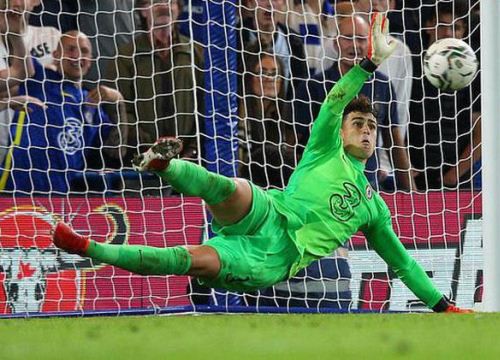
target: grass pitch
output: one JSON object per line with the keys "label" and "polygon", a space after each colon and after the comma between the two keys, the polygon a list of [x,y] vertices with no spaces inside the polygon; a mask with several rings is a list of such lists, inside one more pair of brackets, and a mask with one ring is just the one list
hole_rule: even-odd
{"label": "grass pitch", "polygon": [[157,359],[340,359],[500,359],[500,314],[344,314],[310,315],[226,315],[78,318],[0,320],[0,359],[64,359],[71,360],[86,359],[132,359],[136,360]]}

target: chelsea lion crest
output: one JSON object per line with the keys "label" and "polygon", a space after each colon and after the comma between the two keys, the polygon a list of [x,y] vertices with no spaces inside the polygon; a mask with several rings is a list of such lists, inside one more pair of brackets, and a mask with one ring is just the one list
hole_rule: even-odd
{"label": "chelsea lion crest", "polygon": [[366,187],[366,191],[365,191],[367,199],[370,200],[373,196],[373,190],[371,186],[371,185],[368,184]]}

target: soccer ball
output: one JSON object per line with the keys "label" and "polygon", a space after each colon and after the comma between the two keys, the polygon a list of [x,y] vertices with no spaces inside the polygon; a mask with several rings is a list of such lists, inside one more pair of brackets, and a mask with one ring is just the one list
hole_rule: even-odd
{"label": "soccer ball", "polygon": [[459,90],[469,85],[473,79],[478,69],[478,61],[473,51],[468,44],[461,40],[453,38],[447,38],[438,40],[431,45],[424,56],[424,72],[427,79],[432,85],[444,91],[452,91]]}

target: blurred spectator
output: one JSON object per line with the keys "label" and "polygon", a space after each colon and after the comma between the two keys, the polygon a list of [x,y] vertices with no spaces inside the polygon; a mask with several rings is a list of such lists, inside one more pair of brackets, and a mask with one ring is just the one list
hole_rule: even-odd
{"label": "blurred spectator", "polygon": [[250,179],[254,183],[259,186],[267,189],[271,188],[282,189],[286,186],[295,166],[294,155],[291,149],[285,145],[280,146],[268,143],[257,148],[252,154],[251,160],[248,166],[243,167],[241,176]]}
{"label": "blurred spectator", "polygon": [[288,0],[289,4],[289,10],[286,19],[286,23],[292,30],[300,35],[304,45],[306,57],[310,75],[311,76],[319,72],[323,72],[331,66],[337,57],[333,44],[333,40],[337,34],[333,17],[333,9],[328,0],[308,0],[304,1],[292,0]]}
{"label": "blurred spectator", "polygon": [[[52,27],[36,27],[28,24],[31,12],[35,6],[40,5],[40,0],[11,0],[8,2],[9,8],[9,18],[18,18],[19,34],[21,35],[26,49],[22,56],[25,54],[37,59],[44,65],[50,65],[53,60],[52,53],[56,48],[61,34],[58,30]],[[0,151],[0,164],[5,156],[5,150],[4,146],[8,145],[8,127],[14,115],[10,108],[8,107],[0,111]],[[35,72],[30,60],[26,62],[16,62],[24,67],[20,71],[26,75],[31,75]],[[1,95],[11,97],[18,95],[18,87],[14,84],[15,80],[10,79],[9,91]],[[13,30],[12,26],[18,26],[11,23],[10,25],[5,22],[1,34],[12,32]],[[10,76],[23,80],[24,76],[12,69],[13,71]],[[4,60],[8,55],[19,56],[19,54],[10,53],[4,46],[1,52],[5,52]],[[14,56],[10,58],[14,61],[11,65],[15,66]],[[7,64],[0,64],[0,68],[4,68]],[[25,72],[24,66],[29,66]],[[2,129],[1,124],[5,124]],[[1,92],[6,89],[0,89]]]}
{"label": "blurred spectator", "polygon": [[[390,30],[392,34],[398,34],[408,46],[412,53],[414,67],[418,67],[423,51],[428,48],[431,44],[428,34],[428,29],[427,25],[430,19],[435,18],[435,12],[436,0],[390,0],[394,5],[395,11],[390,11],[388,15],[390,22]],[[448,2],[450,6],[455,6],[458,8],[467,8],[470,15],[478,13],[480,0],[441,0],[440,3]],[[384,0],[372,0],[375,2],[386,1]],[[474,40],[471,44],[475,50]]]}
{"label": "blurred spectator", "polygon": [[25,110],[29,111],[33,110],[28,105],[34,105],[38,106],[42,108],[46,108],[46,105],[37,98],[27,95],[21,95],[17,96],[13,96],[1,99],[0,100],[0,110],[4,110],[8,108],[16,111],[20,111]]}
{"label": "blurred spectator", "polygon": [[26,19],[27,15],[24,0],[16,0],[22,3],[13,2],[9,2],[8,5],[6,0],[0,0],[0,93],[3,95],[10,94],[9,89],[17,85],[34,72],[31,60],[26,52],[23,36],[26,26]]}
{"label": "blurred spectator", "polygon": [[[54,66],[56,70],[45,69],[35,60],[35,76],[20,87],[20,94],[35,97],[42,101],[47,107],[33,106],[28,102],[26,110],[17,111],[10,129],[11,148],[1,168],[0,188],[22,193],[63,194],[69,192],[71,182],[84,170],[90,169],[90,161],[106,159],[119,162],[126,149],[118,145],[126,139],[126,128],[118,128],[118,118],[126,124],[126,115],[121,96],[118,91],[102,86],[89,92],[81,88],[82,79],[90,67],[91,61],[91,43],[85,35],[76,31],[72,31],[63,35],[54,54]],[[99,106],[103,102],[108,105]]]}
{"label": "blurred spectator", "polygon": [[479,192],[482,188],[482,174],[481,169],[482,171],[482,163],[481,159],[478,159],[473,165],[472,186],[474,190],[479,190]]}
{"label": "blurred spectator", "polygon": [[[318,74],[300,87],[298,93],[298,100],[294,105],[297,140],[301,146],[300,153],[309,139],[311,125],[319,112],[320,107],[324,99],[337,80],[366,55],[368,43],[367,39],[369,28],[367,21],[359,15],[354,15],[350,17],[341,16],[337,19],[339,35],[337,40],[334,44],[339,54],[339,60],[323,74]],[[409,175],[409,163],[406,148],[398,126],[399,122],[395,93],[391,84],[386,76],[379,71],[375,71],[369,82],[364,85],[361,92],[371,100],[377,113],[377,118],[385,150],[390,148],[393,161],[393,167],[397,169],[396,173],[399,184],[398,189],[405,190],[410,189],[411,179]],[[385,178],[377,179],[377,172],[379,168],[378,152],[366,163],[366,175],[376,189],[383,188]]]}
{"label": "blurred spectator", "polygon": [[[52,53],[56,50],[61,34],[59,30],[51,26],[35,26],[27,24],[24,30],[23,36],[27,51],[32,57],[37,59],[44,66],[52,64],[53,60]],[[20,12],[24,12],[27,23],[31,16],[31,14],[34,8],[40,5],[41,0],[11,0],[10,3]]]}
{"label": "blurred spectator", "polygon": [[[242,60],[250,51],[254,54],[261,52],[266,48],[272,50],[272,53],[277,55],[284,64],[283,68],[285,93],[288,99],[294,99],[296,90],[302,80],[308,77],[307,61],[305,57],[304,46],[299,34],[296,33],[283,24],[283,18],[286,8],[285,0],[247,0],[247,9],[253,9],[253,23],[251,27],[247,27],[243,24],[241,31],[240,38],[242,53]],[[248,71],[243,66],[241,72]]]}
{"label": "blurred spectator", "polygon": [[[293,165],[292,148],[286,145],[287,138],[292,138],[287,132],[292,130],[290,124],[286,124],[287,116],[287,105],[284,101],[283,70],[283,65],[279,57],[270,54],[269,50],[265,50],[256,55],[247,55],[245,63],[247,70],[244,77],[245,88],[240,107],[240,159],[243,165],[241,171],[243,177],[249,178],[257,184],[264,187],[272,186],[279,188],[283,188],[287,181]],[[268,162],[268,154],[273,158],[272,164]]]}
{"label": "blurred spectator", "polygon": [[[428,19],[431,12],[436,3],[436,0],[399,0],[397,1],[391,0],[391,9],[393,5],[396,11],[391,11],[387,14],[390,21],[390,32],[402,38],[403,42],[408,46],[414,55],[414,60],[420,56],[423,49],[427,48],[428,44],[424,34],[422,32],[426,19]],[[373,2],[378,2],[385,1],[387,0],[373,0]],[[447,0],[450,1],[458,1],[456,0]]]}
{"label": "blurred spectator", "polygon": [[62,33],[78,29],[77,20],[77,14],[79,11],[80,4],[86,1],[62,0],[34,0],[39,3],[33,10],[29,20],[30,25],[37,27],[52,27],[57,29]]}
{"label": "blurred spectator", "polygon": [[[18,89],[16,82],[23,81],[25,77],[32,75],[34,71],[31,61],[19,61],[18,58],[24,59],[25,55],[30,55],[38,60],[45,65],[49,64],[53,61],[52,53],[56,48],[61,33],[56,29],[51,27],[36,27],[28,24],[31,12],[35,6],[40,5],[40,0],[11,0],[7,2],[3,1],[1,6],[4,10],[8,4],[7,18],[0,20],[2,24],[0,32],[2,35],[7,34],[7,42],[11,45],[9,50],[1,40],[0,49],[1,54],[0,69],[4,69],[8,67],[8,63],[12,64],[9,80],[8,91],[0,84],[0,95],[6,97],[4,104],[13,104],[13,106],[2,106],[0,112],[0,164],[4,160],[9,142],[9,132],[8,127],[12,120],[14,114],[12,110],[19,102],[19,98],[11,103],[9,98],[16,96]],[[8,35],[15,32],[19,33],[22,37],[25,47],[25,51],[16,53],[15,42],[12,44],[12,35]],[[5,61],[8,57],[10,61]]]}
{"label": "blurred spectator", "polygon": [[134,0],[119,0],[109,1],[88,0],[79,2],[79,9],[77,21],[79,30],[87,35],[91,42],[93,50],[93,58],[97,60],[92,65],[85,79],[93,82],[105,80],[104,76],[104,72],[113,61],[117,54],[119,47],[132,41],[134,34]]}
{"label": "blurred spectator", "polygon": [[26,49],[24,45],[22,35],[25,28],[25,13],[22,8],[13,8],[19,4],[7,4],[5,0],[0,0],[0,98],[6,98],[0,110],[0,165],[4,161],[10,141],[9,128],[13,114],[13,112],[9,107],[9,98],[15,94],[17,86],[28,76],[32,75],[34,71],[30,57],[26,53]]}
{"label": "blurred spectator", "polygon": [[[408,137],[412,166],[421,173],[415,178],[419,189],[440,189],[444,186],[454,187],[458,184],[462,186],[470,186],[471,172],[474,163],[480,159],[480,116],[479,75],[470,86],[452,93],[441,92],[427,81],[422,75],[422,58],[413,85],[410,109],[411,118]],[[457,3],[440,3],[435,9],[434,15],[426,23],[426,31],[430,45],[439,39],[451,37],[464,38],[467,32],[467,7],[459,7]]]}
{"label": "blurred spectator", "polygon": [[[136,12],[134,20],[135,24],[135,28],[137,33],[145,33],[149,32],[154,14],[153,10],[154,6],[163,4],[167,5],[173,0],[135,0],[135,8]],[[179,1],[177,0],[177,4],[179,8],[179,13],[181,8]]]}
{"label": "blurred spectator", "polygon": [[136,152],[141,152],[150,146],[161,136],[176,136],[184,140],[184,150],[182,156],[189,158],[197,158],[196,113],[203,111],[199,108],[204,103],[200,100],[196,109],[196,84],[202,84],[202,75],[197,65],[194,70],[197,79],[193,79],[193,64],[197,63],[191,51],[190,40],[179,33],[174,22],[179,13],[179,6],[176,0],[171,1],[153,1],[153,5],[141,10],[149,30],[136,36],[132,42],[120,48],[116,63],[109,66],[107,70],[106,79],[111,79],[114,85],[123,95],[127,103],[127,112],[131,126],[128,145],[134,148]]}
{"label": "blurred spectator", "polygon": [[480,46],[480,4],[479,0],[471,0],[471,5],[469,10],[470,20],[468,26],[468,35],[471,47],[475,52],[478,57],[480,63],[480,54],[479,50]]}
{"label": "blurred spectator", "polygon": [[[244,28],[250,30],[255,30],[254,25],[255,27],[254,20],[254,15],[256,3],[254,0],[240,0],[239,14],[239,27]],[[244,37],[243,42],[245,43],[249,40]]]}

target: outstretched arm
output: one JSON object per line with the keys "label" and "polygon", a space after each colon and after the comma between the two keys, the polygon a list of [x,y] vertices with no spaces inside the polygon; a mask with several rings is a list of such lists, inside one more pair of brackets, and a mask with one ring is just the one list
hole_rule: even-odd
{"label": "outstretched arm", "polygon": [[306,150],[316,150],[337,148],[341,146],[340,134],[339,133],[342,121],[343,112],[348,103],[357,96],[366,80],[370,77],[371,71],[365,69],[371,65],[374,70],[376,66],[366,58],[361,64],[354,67],[336,83],[327,96],[314,123]]}
{"label": "outstretched arm", "polygon": [[40,100],[32,96],[26,95],[20,95],[18,96],[13,96],[0,99],[0,111],[5,109],[10,108],[16,111],[21,111],[25,110],[31,112],[33,109],[28,106],[30,105],[34,105],[46,110],[47,106]]}
{"label": "outstretched arm", "polygon": [[408,253],[396,235],[392,227],[390,216],[388,216],[386,222],[383,224],[372,225],[365,235],[370,244],[395,273],[412,292],[430,308],[437,312],[471,312],[468,310],[461,310],[450,304],[448,301],[436,288],[429,277],[423,269]]}
{"label": "outstretched arm", "polygon": [[313,150],[339,148],[341,144],[339,132],[341,126],[343,113],[344,109],[358,94],[365,82],[381,63],[392,54],[395,49],[396,45],[395,41],[388,36],[388,20],[381,13],[377,13],[372,16],[370,25],[369,44],[369,50],[367,56],[362,60],[360,64],[355,66],[340,79],[328,94],[314,123],[309,141],[306,149]]}

